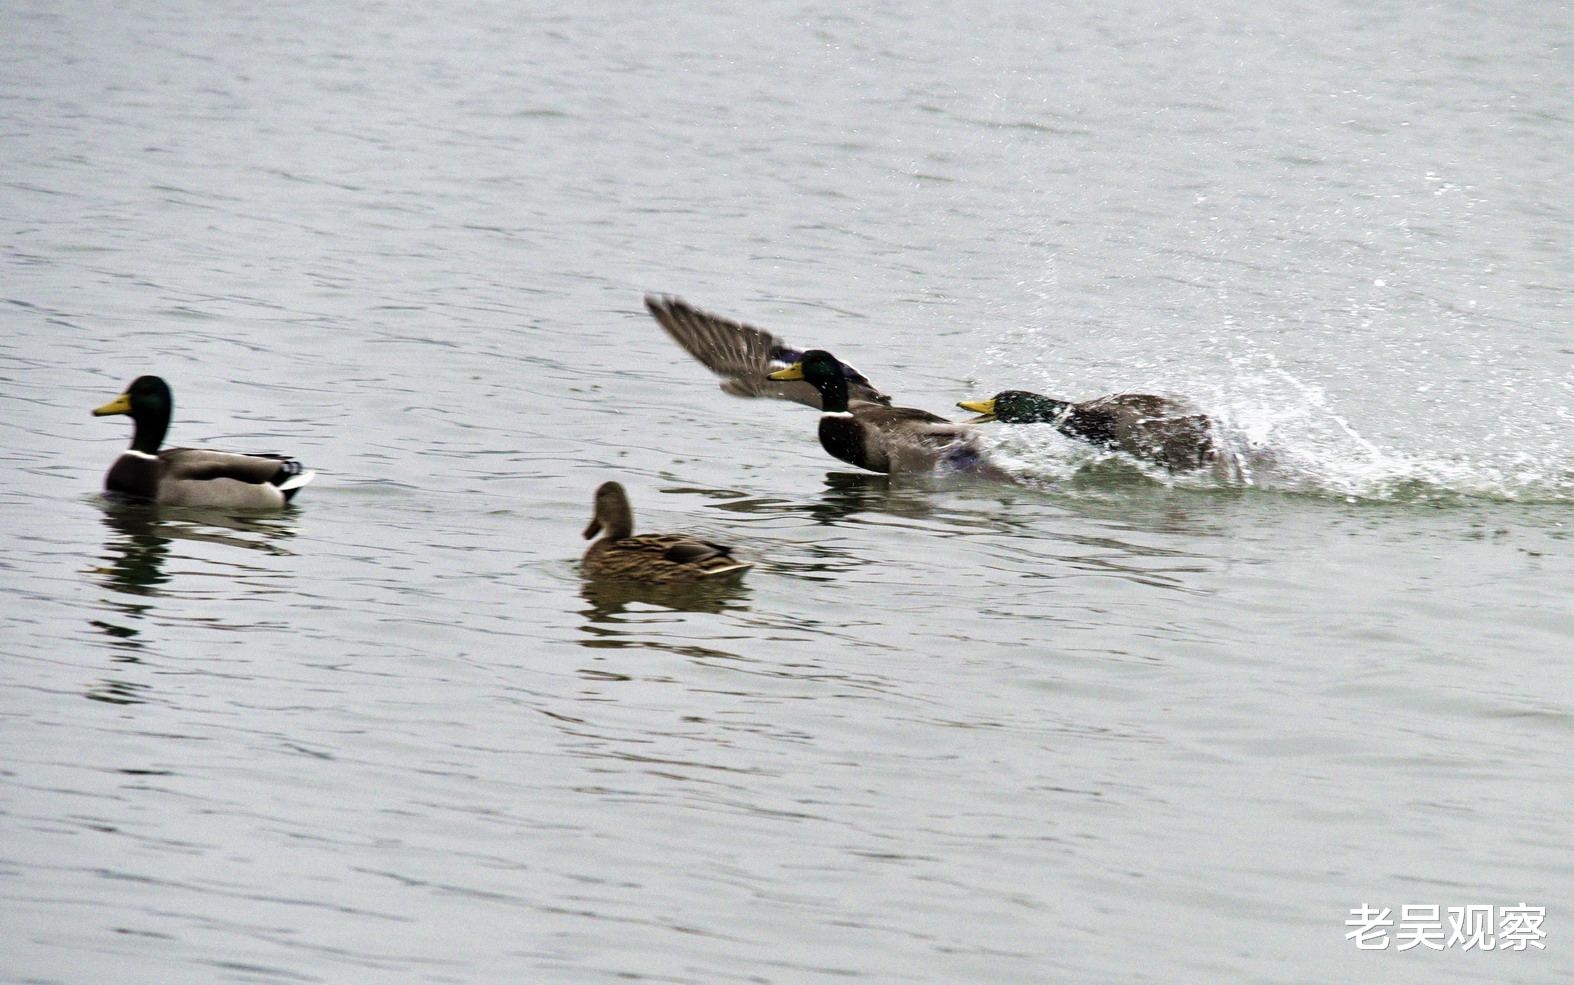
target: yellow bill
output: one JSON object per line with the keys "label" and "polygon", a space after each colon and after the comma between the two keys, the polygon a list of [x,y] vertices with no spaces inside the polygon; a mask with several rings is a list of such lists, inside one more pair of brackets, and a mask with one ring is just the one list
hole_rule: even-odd
{"label": "yellow bill", "polygon": [[125,414],[130,414],[132,409],[130,396],[129,392],[121,394],[111,401],[91,411],[93,416],[107,416]]}
{"label": "yellow bill", "polygon": [[784,369],[768,374],[768,379],[776,381],[789,381],[804,380],[801,361],[791,365]]}
{"label": "yellow bill", "polygon": [[995,420],[995,400],[991,398],[980,400],[958,402],[957,406],[965,410],[974,411],[982,416],[968,421],[965,423],[980,423]]}

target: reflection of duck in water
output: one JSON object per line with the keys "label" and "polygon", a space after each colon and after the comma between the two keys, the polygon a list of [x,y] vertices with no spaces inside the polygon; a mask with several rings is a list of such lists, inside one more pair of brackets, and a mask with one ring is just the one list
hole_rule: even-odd
{"label": "reflection of duck in water", "polygon": [[838,524],[861,514],[871,514],[909,520],[920,520],[936,515],[936,502],[931,484],[921,482],[894,481],[890,476],[863,472],[827,472],[824,478],[824,490],[802,510],[820,524]]}
{"label": "reflection of duck in water", "polygon": [[[105,540],[105,566],[93,570],[108,577],[108,585],[134,594],[155,595],[172,578],[161,569],[173,551],[178,559],[190,560],[200,556],[181,547],[188,544],[212,544],[227,549],[239,549],[283,558],[293,554],[283,543],[294,536],[294,530],[284,515],[249,513],[230,514],[214,509],[161,508],[149,503],[104,501],[103,522],[114,533]],[[226,556],[224,563],[231,573],[259,570]]]}
{"label": "reflection of duck in water", "polygon": [[162,565],[170,550],[171,538],[161,527],[156,511],[149,506],[140,504],[120,504],[104,512],[104,523],[119,535],[106,541],[106,553],[109,566],[101,570],[113,586],[133,594],[157,594],[157,586],[168,581],[169,577],[162,572]]}
{"label": "reflection of duck in water", "polygon": [[1013,424],[1048,423],[1066,436],[1163,465],[1175,472],[1206,468],[1216,460],[1212,420],[1176,400],[1148,394],[1117,394],[1081,402],[1062,401],[1029,391],[1007,390],[987,399],[959,402],[958,407],[980,414],[968,424],[996,421]]}
{"label": "reflection of duck in water", "polygon": [[[745,608],[750,589],[743,579],[736,577],[674,582],[642,582],[613,578],[587,578],[581,585],[580,596],[589,606],[580,613],[590,621],[584,629],[598,641],[582,644],[593,647],[650,646],[648,636],[628,641],[615,641],[617,637],[635,633],[651,619],[652,607],[671,611],[716,614],[739,608]],[[621,631],[613,628],[626,623],[630,628]]]}
{"label": "reflection of duck in water", "polygon": [[104,478],[106,491],[134,499],[175,506],[208,506],[229,508],[274,509],[282,507],[315,475],[293,460],[279,455],[249,455],[191,448],[160,449],[169,427],[173,403],[170,388],[157,376],[138,377],[121,396],[93,411],[94,416],[129,415],[135,422],[131,446],[113,464]]}
{"label": "reflection of duck in water", "polygon": [[583,534],[586,539],[603,534],[585,553],[583,564],[586,575],[655,583],[690,582],[741,574],[753,565],[732,557],[732,548],[683,534],[633,534],[633,517],[625,490],[618,482],[605,482],[596,490],[593,517]]}

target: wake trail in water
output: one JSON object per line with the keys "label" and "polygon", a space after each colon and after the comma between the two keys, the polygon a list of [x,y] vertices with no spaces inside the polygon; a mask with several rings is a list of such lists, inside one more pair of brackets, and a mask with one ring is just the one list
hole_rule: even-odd
{"label": "wake trail in water", "polygon": [[[1064,437],[1048,425],[1003,425],[991,431],[991,456],[1019,480],[1031,485],[1122,483],[1139,478],[1186,488],[1245,488],[1373,502],[1462,502],[1474,500],[1529,503],[1574,503],[1574,462],[1556,436],[1566,434],[1571,415],[1566,408],[1553,408],[1547,425],[1530,427],[1502,416],[1472,418],[1483,430],[1476,444],[1464,452],[1442,448],[1400,449],[1368,438],[1332,401],[1323,387],[1301,379],[1264,354],[1232,359],[1228,379],[1199,382],[1184,395],[1213,419],[1218,460],[1209,468],[1190,473],[1170,473],[1162,467]],[[1424,446],[1431,432],[1427,426],[1403,433]],[[1550,438],[1551,449],[1538,448],[1539,438]],[[1454,433],[1455,442],[1469,444],[1468,437]],[[1462,420],[1427,423],[1459,426]]]}

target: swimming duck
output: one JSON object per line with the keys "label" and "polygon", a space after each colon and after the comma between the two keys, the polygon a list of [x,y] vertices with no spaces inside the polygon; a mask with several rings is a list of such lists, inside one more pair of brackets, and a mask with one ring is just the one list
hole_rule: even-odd
{"label": "swimming duck", "polygon": [[850,399],[853,385],[846,366],[827,351],[815,349],[804,353],[801,360],[768,375],[770,381],[805,381],[818,392],[822,413],[817,431],[823,448],[834,457],[867,470],[886,473],[930,470],[943,463],[972,472],[989,467],[973,429],[923,410]]}
{"label": "swimming duck", "polygon": [[105,475],[106,492],[163,505],[255,509],[281,508],[316,475],[291,458],[275,455],[253,455],[189,448],[159,449],[169,428],[173,405],[172,394],[164,380],[156,376],[142,376],[133,381],[117,398],[91,411],[94,416],[129,415],[135,427],[130,447],[118,457]]}
{"label": "swimming duck", "polygon": [[587,540],[603,533],[584,554],[583,564],[586,575],[656,583],[687,582],[743,573],[753,565],[731,557],[732,548],[681,534],[633,534],[633,517],[627,494],[619,482],[607,481],[595,491],[593,517],[583,534]]}
{"label": "swimming duck", "polygon": [[[645,305],[661,326],[688,353],[722,379],[720,389],[733,396],[785,399],[821,409],[820,391],[806,382],[773,379],[769,374],[800,361],[805,353],[768,331],[697,309],[675,297],[646,296]],[[845,363],[839,364],[847,380],[849,403],[868,402],[889,406],[892,399],[875,388],[864,375]]]}
{"label": "swimming duck", "polygon": [[983,400],[958,402],[959,407],[981,414],[967,424],[997,421],[1005,423],[1049,423],[1066,436],[1161,464],[1174,471],[1196,470],[1211,465],[1216,457],[1210,418],[1173,399],[1147,394],[1117,394],[1081,402],[1062,401],[1029,391],[1007,390]]}

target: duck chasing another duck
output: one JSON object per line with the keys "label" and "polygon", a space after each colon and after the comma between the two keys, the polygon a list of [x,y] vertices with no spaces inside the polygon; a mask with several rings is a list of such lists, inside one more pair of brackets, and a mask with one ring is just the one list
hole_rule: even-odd
{"label": "duck chasing another duck", "polygon": [[[804,352],[768,331],[695,308],[677,297],[645,296],[646,308],[674,341],[700,363],[722,378],[721,389],[732,396],[785,399],[820,409],[822,400],[817,389],[806,383],[778,379],[769,375],[803,359]],[[889,405],[892,399],[874,387],[864,375],[843,362],[840,366],[848,381],[849,401]]]}
{"label": "duck chasing another duck", "polygon": [[191,448],[160,449],[171,421],[173,406],[172,393],[164,380],[156,376],[142,376],[133,381],[121,395],[92,411],[93,416],[129,415],[135,426],[130,447],[118,457],[105,475],[105,491],[122,496],[172,506],[266,509],[282,508],[316,475],[296,461],[280,455],[252,455]]}
{"label": "duck chasing another duck", "polygon": [[1028,391],[1006,390],[986,399],[958,402],[959,407],[980,414],[968,424],[996,421],[1009,424],[1048,423],[1066,436],[1160,464],[1175,472],[1206,468],[1217,459],[1211,418],[1173,399],[1147,394],[1117,394],[1081,402],[1059,400]]}
{"label": "duck chasing another duck", "polygon": [[818,392],[822,409],[818,433],[823,448],[836,458],[867,470],[881,473],[926,471],[945,463],[964,470],[987,470],[987,461],[973,429],[923,410],[851,399],[852,385],[845,366],[827,351],[815,349],[804,353],[802,359],[786,368],[767,375],[771,381],[805,381]]}
{"label": "duck chasing another duck", "polygon": [[604,534],[590,546],[583,558],[584,572],[591,576],[664,584],[695,581],[740,574],[753,566],[731,556],[732,548],[683,534],[661,533],[634,535],[632,512],[626,492],[619,482],[607,481],[595,491],[593,517],[583,534],[586,540]]}

